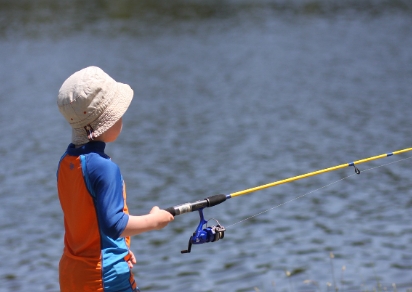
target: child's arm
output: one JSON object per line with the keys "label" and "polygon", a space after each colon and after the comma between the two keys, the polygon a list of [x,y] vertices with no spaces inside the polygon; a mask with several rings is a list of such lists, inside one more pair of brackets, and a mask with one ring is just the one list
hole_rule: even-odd
{"label": "child's arm", "polygon": [[162,210],[156,206],[152,208],[152,209],[148,215],[135,216],[129,215],[129,219],[127,224],[124,230],[120,236],[121,237],[133,236],[141,233],[146,232],[153,230],[158,230],[163,228],[170,222],[174,220],[174,218],[168,211]]}

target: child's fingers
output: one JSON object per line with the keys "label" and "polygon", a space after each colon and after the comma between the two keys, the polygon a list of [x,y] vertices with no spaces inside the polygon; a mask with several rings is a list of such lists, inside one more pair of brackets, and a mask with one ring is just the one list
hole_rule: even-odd
{"label": "child's fingers", "polygon": [[134,254],[130,249],[129,252],[130,257],[127,261],[127,262],[129,269],[132,269],[133,268],[133,264],[136,264],[136,259]]}
{"label": "child's fingers", "polygon": [[130,269],[134,268],[133,267],[133,263],[132,265],[131,261],[126,262],[128,263],[129,270]]}
{"label": "child's fingers", "polygon": [[167,211],[163,210],[162,210],[164,213],[167,219],[167,222],[170,222],[174,220],[174,216]]}
{"label": "child's fingers", "polygon": [[131,256],[130,260],[132,264],[136,264],[137,263],[134,253],[131,251],[129,251]]}

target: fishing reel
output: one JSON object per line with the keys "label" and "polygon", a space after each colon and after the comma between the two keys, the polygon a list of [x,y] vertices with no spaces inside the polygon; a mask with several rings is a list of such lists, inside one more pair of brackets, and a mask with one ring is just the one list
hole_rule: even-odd
{"label": "fishing reel", "polygon": [[[207,207],[211,207],[219,204],[225,201],[230,198],[230,195],[219,194],[205,198],[205,199],[190,203],[187,203],[171,207],[164,209],[174,216],[180,215],[186,213],[197,211],[199,212],[200,220],[199,224],[196,230],[190,238],[189,241],[187,250],[182,250],[181,253],[190,253],[193,244],[202,244],[208,242],[214,242],[224,238],[224,233],[226,229],[215,219],[217,225],[207,227],[208,221],[205,220],[203,214],[203,209]],[[206,225],[206,228],[203,227]]]}
{"label": "fishing reel", "polygon": [[[208,242],[214,242],[224,238],[224,233],[226,229],[215,219],[217,225],[207,227],[208,221],[205,220],[203,214],[203,208],[198,210],[200,217],[200,221],[198,226],[196,230],[190,238],[188,244],[188,250],[182,250],[181,253],[191,253],[191,248],[193,244],[202,244]],[[202,228],[205,226],[206,224],[206,228]]]}

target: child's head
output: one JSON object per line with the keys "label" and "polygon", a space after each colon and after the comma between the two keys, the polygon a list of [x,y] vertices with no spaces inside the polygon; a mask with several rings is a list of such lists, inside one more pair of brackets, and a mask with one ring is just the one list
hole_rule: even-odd
{"label": "child's head", "polygon": [[72,143],[76,145],[84,144],[100,136],[113,126],[119,121],[128,108],[133,97],[133,91],[129,85],[117,82],[102,70],[100,68],[92,66],[76,72],[72,75],[64,82],[59,91],[57,102],[59,109],[62,114],[72,127]]}

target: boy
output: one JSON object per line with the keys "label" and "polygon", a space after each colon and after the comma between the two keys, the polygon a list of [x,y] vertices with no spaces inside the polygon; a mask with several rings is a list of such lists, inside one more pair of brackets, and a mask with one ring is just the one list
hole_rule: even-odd
{"label": "boy", "polygon": [[138,216],[129,215],[126,203],[126,190],[121,173],[117,165],[104,153],[105,143],[115,141],[122,129],[122,117],[128,108],[133,97],[133,90],[128,85],[117,82],[98,67],[88,67],[73,74],[65,81],[59,91],[57,103],[60,111],[72,127],[72,142],[60,160],[57,172],[57,183],[59,199],[64,215],[65,234],[64,239],[64,251],[59,264],[59,279],[61,292],[86,291],[139,291],[130,268],[137,262],[130,249],[130,236],[153,230],[161,229],[174,219],[170,213],[155,206],[148,215]]}

